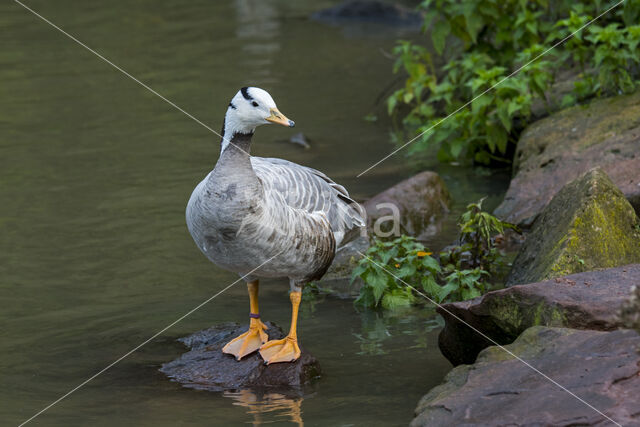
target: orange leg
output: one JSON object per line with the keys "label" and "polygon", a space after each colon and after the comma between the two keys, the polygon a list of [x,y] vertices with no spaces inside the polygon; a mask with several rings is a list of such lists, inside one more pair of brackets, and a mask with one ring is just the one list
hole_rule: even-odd
{"label": "orange leg", "polygon": [[245,356],[258,350],[263,343],[267,342],[268,338],[267,334],[263,331],[268,327],[261,322],[259,317],[258,298],[259,282],[256,280],[247,284],[250,300],[250,323],[249,330],[234,339],[225,345],[222,349],[223,353],[232,354],[239,360]]}
{"label": "orange leg", "polygon": [[293,291],[289,294],[292,305],[292,317],[290,331],[288,335],[283,339],[279,340],[272,340],[268,342],[260,347],[260,354],[267,364],[282,362],[289,362],[297,360],[300,356],[301,352],[297,342],[297,325],[298,311],[301,299],[301,291]]}

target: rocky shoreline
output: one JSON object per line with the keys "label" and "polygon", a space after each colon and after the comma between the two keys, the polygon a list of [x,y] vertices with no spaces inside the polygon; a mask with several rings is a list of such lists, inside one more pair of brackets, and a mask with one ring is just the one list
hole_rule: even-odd
{"label": "rocky shoreline", "polygon": [[[440,351],[455,366],[441,385],[429,391],[418,404],[412,426],[487,425],[606,425],[609,417],[622,425],[640,425],[640,407],[636,404],[640,391],[640,335],[621,320],[621,307],[629,301],[633,285],[640,285],[640,93],[596,100],[589,104],[563,110],[531,124],[523,133],[517,149],[512,182],[495,215],[524,228],[526,237],[520,245],[505,287],[471,300],[446,304],[436,309],[446,322],[439,336]],[[390,212],[375,211],[379,203],[393,203],[401,207],[399,213],[404,233],[422,237],[440,232],[439,225],[451,204],[451,197],[439,176],[432,172],[421,172],[365,202],[371,233],[378,221]],[[350,273],[367,246],[366,238],[337,256],[323,289],[343,297],[356,296],[361,283],[350,283]],[[532,366],[598,409],[594,410],[530,367]]]}
{"label": "rocky shoreline", "polygon": [[[629,306],[633,285],[640,285],[640,92],[630,95],[594,100],[590,105],[569,108],[533,123],[523,133],[517,149],[513,177],[504,200],[494,213],[502,219],[520,225],[526,232],[503,289],[492,291],[472,300],[445,304],[436,309],[446,323],[439,336],[439,350],[455,367],[438,386],[427,392],[417,405],[411,426],[488,425],[606,425],[612,421],[625,425],[640,425],[640,333],[620,316],[623,306],[637,319],[640,304]],[[167,376],[187,387],[216,391],[242,388],[302,387],[320,374],[318,361],[306,351],[298,362],[265,367],[256,353],[239,363],[219,350],[225,341],[243,331],[241,325],[225,323],[182,339],[191,350],[161,369]],[[363,204],[368,214],[368,234],[398,232],[422,238],[437,235],[452,205],[451,196],[439,174],[426,170],[378,194]],[[351,273],[370,242],[364,235],[339,250],[326,276],[317,285],[320,290],[345,299],[357,297],[362,281],[351,281]],[[396,215],[400,230],[385,229],[385,220]],[[271,324],[270,338],[280,338],[283,331]]]}
{"label": "rocky shoreline", "polygon": [[561,111],[532,124],[523,134],[517,148],[513,178],[503,202],[496,210],[497,216],[526,228],[528,232],[515,260],[505,288],[468,301],[445,304],[437,309],[446,321],[438,339],[441,352],[455,367],[439,386],[429,391],[418,404],[411,426],[486,425],[607,425],[613,422],[623,425],[640,425],[640,336],[635,325],[620,316],[623,309],[636,319],[640,305],[630,300],[634,287],[640,285],[640,146],[640,92],[630,95],[596,100],[589,104]]}

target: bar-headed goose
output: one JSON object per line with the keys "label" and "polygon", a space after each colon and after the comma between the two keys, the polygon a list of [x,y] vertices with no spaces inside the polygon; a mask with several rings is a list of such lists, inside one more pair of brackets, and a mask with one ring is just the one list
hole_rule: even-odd
{"label": "bar-headed goose", "polygon": [[[238,360],[258,349],[266,364],[293,361],[300,357],[296,333],[297,317],[302,288],[305,284],[322,277],[332,262],[337,248],[357,236],[366,223],[363,209],[349,195],[345,188],[335,183],[322,172],[281,159],[250,156],[251,139],[256,128],[261,125],[272,123],[293,127],[295,123],[281,114],[269,93],[257,87],[243,87],[231,100],[224,119],[220,156],[213,170],[197,185],[190,198],[186,211],[186,219],[189,230],[198,247],[216,265],[246,277],[250,300],[250,330],[231,341],[223,348],[223,352],[234,355]],[[261,322],[258,307],[258,281],[259,277],[289,277],[291,290],[292,316],[290,332],[284,339],[267,341],[266,326]]]}

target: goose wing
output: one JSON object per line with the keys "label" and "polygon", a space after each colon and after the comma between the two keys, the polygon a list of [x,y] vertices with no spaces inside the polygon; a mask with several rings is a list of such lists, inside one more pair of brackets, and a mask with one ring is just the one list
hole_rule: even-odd
{"label": "goose wing", "polygon": [[277,198],[283,197],[285,203],[292,207],[311,213],[320,211],[325,214],[331,226],[336,242],[336,247],[353,239],[366,224],[364,209],[355,201],[351,198],[344,187],[336,183],[320,171],[281,159],[271,158],[252,157],[251,162],[255,172],[262,182],[267,197],[274,197],[277,193]]}

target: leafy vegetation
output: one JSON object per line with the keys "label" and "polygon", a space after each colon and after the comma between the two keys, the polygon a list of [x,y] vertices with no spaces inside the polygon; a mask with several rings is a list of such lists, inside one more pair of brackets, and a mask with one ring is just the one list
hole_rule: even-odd
{"label": "leafy vegetation", "polygon": [[422,288],[434,289],[438,286],[435,280],[441,269],[437,260],[431,256],[424,246],[412,237],[404,235],[394,240],[386,242],[376,239],[356,268],[353,273],[353,278],[358,277],[362,278],[365,283],[356,302],[367,307],[381,306],[386,309],[392,309],[412,304],[415,300],[414,292],[402,282],[413,284],[421,284]]}
{"label": "leafy vegetation", "polygon": [[[424,30],[430,34],[435,57],[426,46],[400,40],[394,51],[396,58],[394,72],[404,71],[407,75],[405,85],[388,98],[387,104],[390,115],[403,114],[403,123],[409,131],[420,135],[407,152],[412,155],[437,146],[439,161],[473,161],[479,163],[508,162],[519,133],[531,118],[535,100],[550,109],[546,95],[559,71],[570,69],[575,73],[574,90],[562,99],[562,106],[568,106],[591,97],[632,91],[637,87],[640,70],[640,52],[638,45],[640,38],[640,0],[629,0],[582,30],[584,25],[613,5],[614,1],[597,1],[580,3],[564,0],[552,2],[545,0],[424,0],[420,7],[425,13]],[[557,47],[548,52],[549,47],[558,43]],[[574,33],[565,43],[559,43]],[[438,69],[436,63],[445,64]]]}
{"label": "leafy vegetation", "polygon": [[498,276],[505,267],[502,253],[496,247],[492,239],[494,235],[504,233],[505,228],[510,228],[518,232],[520,231],[514,225],[501,221],[487,212],[482,211],[483,199],[478,202],[469,204],[465,212],[461,215],[459,223],[460,234],[458,244],[452,247],[448,251],[441,253],[440,257],[444,265],[450,265],[459,270],[466,265],[472,268],[479,268],[486,271],[492,276]]}
{"label": "leafy vegetation", "polygon": [[367,307],[380,307],[386,309],[395,309],[408,306],[422,299],[415,294],[420,293],[436,302],[464,300],[480,296],[491,288],[488,280],[497,277],[505,263],[503,253],[496,248],[493,236],[512,226],[482,211],[482,201],[470,204],[460,218],[459,224],[460,232],[459,243],[440,253],[439,260],[421,244],[412,237],[404,235],[392,241],[375,240],[354,271],[351,279],[360,278],[365,282],[355,303]]}

